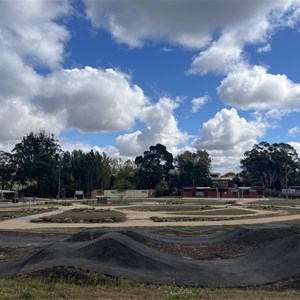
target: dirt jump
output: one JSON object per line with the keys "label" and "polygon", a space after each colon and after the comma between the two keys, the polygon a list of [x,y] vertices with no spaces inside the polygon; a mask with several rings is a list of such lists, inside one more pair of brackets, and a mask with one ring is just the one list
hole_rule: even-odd
{"label": "dirt jump", "polygon": [[[241,287],[263,285],[290,278],[300,274],[300,230],[296,228],[282,225],[260,225],[258,226],[246,226],[220,232],[213,228],[190,232],[166,228],[159,228],[147,231],[135,229],[115,229],[81,232],[57,241],[49,239],[43,249],[28,258],[2,262],[0,264],[0,278],[11,277],[51,268],[60,267],[71,267],[98,272],[105,275],[134,280],[149,283],[188,286],[211,287]],[[157,244],[208,245],[221,244],[225,246],[231,244],[241,244],[249,246],[249,251],[245,254],[227,259],[196,260],[161,252],[157,249],[147,246],[150,241]]]}

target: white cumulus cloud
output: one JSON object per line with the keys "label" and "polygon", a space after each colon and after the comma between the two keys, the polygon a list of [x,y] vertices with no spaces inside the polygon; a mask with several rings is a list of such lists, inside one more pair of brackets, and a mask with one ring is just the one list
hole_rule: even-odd
{"label": "white cumulus cloud", "polygon": [[296,127],[293,127],[288,130],[288,136],[294,137],[300,132],[300,128],[298,126],[294,126]]}
{"label": "white cumulus cloud", "polygon": [[205,96],[197,98],[192,99],[191,104],[192,102],[192,112],[196,113],[197,112],[202,108],[204,104],[208,102],[210,99],[211,98],[207,95],[205,95]]}
{"label": "white cumulus cloud", "polygon": [[296,151],[299,157],[300,153],[300,143],[298,142],[294,142],[292,141],[287,143],[292,146]]}
{"label": "white cumulus cloud", "polygon": [[34,69],[37,67],[45,67],[51,69],[60,67],[62,61],[64,56],[64,44],[70,36],[65,27],[57,24],[57,19],[64,16],[70,12],[70,6],[68,1],[47,1],[31,0],[29,1],[0,1],[0,113],[0,139],[1,145],[6,148],[13,142],[18,140],[29,132],[41,129],[52,132],[57,133],[62,130],[65,123],[61,112],[55,115],[44,111],[31,100],[40,95],[42,85],[44,78]]}
{"label": "white cumulus cloud", "polygon": [[178,127],[178,123],[174,116],[174,110],[179,106],[178,102],[168,98],[161,98],[158,103],[147,106],[143,108],[139,117],[140,120],[147,125],[147,127],[132,133],[121,135],[116,139],[116,146],[119,150],[121,155],[130,156],[135,156],[141,154],[151,146],[160,143],[168,147],[168,151],[176,152],[178,144],[186,143],[188,139],[188,135],[180,130]]}
{"label": "white cumulus cloud", "polygon": [[42,78],[29,66],[23,63],[20,57],[14,53],[6,50],[3,50],[0,54],[0,91],[1,89],[0,98],[0,105],[2,101],[17,97],[21,97],[25,98],[30,97],[38,93],[40,86]]}
{"label": "white cumulus cloud", "polygon": [[[130,0],[125,1],[109,0],[96,1],[92,0],[85,0],[86,10],[87,16],[95,27],[102,28],[110,32],[116,41],[127,44],[132,47],[139,47],[149,40],[159,41],[163,40],[172,43],[194,48],[201,48],[208,45],[211,40],[211,35],[220,28],[234,28],[239,27],[242,23],[246,29],[246,25],[253,24],[256,20],[265,16],[272,10],[288,6],[296,1],[271,1],[267,0],[257,1],[242,1],[238,0],[218,1],[195,1],[191,0],[181,1],[168,1],[154,0],[150,1]],[[256,28],[249,28],[253,35]],[[250,33],[248,39],[251,39]]]}
{"label": "white cumulus cloud", "polygon": [[226,105],[231,105],[246,110],[252,109],[255,110],[288,109],[292,110],[300,107],[300,84],[295,83],[288,79],[286,75],[282,74],[270,74],[264,66],[251,66],[244,64],[242,64],[233,71],[228,73],[227,77],[222,81],[220,86],[217,89],[219,96]]}
{"label": "white cumulus cloud", "polygon": [[269,43],[265,44],[267,45],[262,46],[257,49],[257,52],[260,53],[270,52],[272,49],[271,44]]}
{"label": "white cumulus cloud", "polygon": [[110,132],[130,130],[135,125],[135,121],[142,109],[147,103],[147,98],[140,87],[131,83],[130,76],[120,71],[109,69],[103,70],[90,67],[86,67],[83,69],[60,70],[53,73],[44,80],[42,89],[39,97],[36,97],[36,102],[47,112],[56,113],[63,110],[65,113],[67,125],[72,128],[76,128],[83,132]]}
{"label": "white cumulus cloud", "polygon": [[200,74],[204,75],[210,72],[221,73],[219,74],[225,73],[231,69],[233,65],[239,63],[242,59],[241,55],[242,53],[242,49],[241,45],[237,43],[234,37],[232,37],[231,33],[227,33],[222,35],[220,39],[212,44],[207,50],[200,52],[199,56],[194,58],[192,64],[189,74]]}
{"label": "white cumulus cloud", "polygon": [[32,0],[28,1],[0,1],[0,49],[13,52],[23,60],[33,64],[41,65],[51,68],[55,68],[59,67],[63,60],[64,52],[64,43],[69,39],[69,34],[65,27],[56,23],[56,19],[70,13],[71,9],[69,2],[56,0],[50,1],[45,0],[41,1],[37,0]]}
{"label": "white cumulus cloud", "polygon": [[59,114],[55,116],[48,114],[44,113],[36,107],[25,101],[15,98],[17,99],[10,99],[10,101],[7,101],[0,106],[0,115],[2,116],[0,119],[0,141],[18,140],[23,136],[27,134],[31,131],[41,130],[45,130],[49,132],[57,133],[63,129],[64,122],[63,121],[63,116]]}
{"label": "white cumulus cloud", "polygon": [[[221,74],[225,74],[238,64],[245,61],[244,54],[244,47],[248,44],[266,44],[262,47],[258,48],[257,52],[266,52],[271,50],[271,45],[267,42],[278,27],[294,27],[297,23],[296,18],[299,14],[299,8],[300,2],[296,0],[294,1],[240,1],[245,9],[249,9],[251,13],[244,20],[239,20],[238,24],[234,23],[234,17],[232,22],[222,27],[219,38],[214,41],[197,56],[193,59],[189,74],[206,74],[210,72]],[[234,12],[237,8],[232,8]]]}
{"label": "white cumulus cloud", "polygon": [[245,151],[251,149],[254,144],[256,143],[258,138],[264,135],[267,126],[259,119],[252,121],[248,121],[238,115],[237,110],[233,108],[231,109],[223,109],[217,113],[213,118],[204,123],[201,130],[202,136],[201,138],[194,141],[194,147],[198,149],[207,150],[213,159],[212,164],[213,170],[222,172],[230,170],[236,170],[240,160],[242,158]]}

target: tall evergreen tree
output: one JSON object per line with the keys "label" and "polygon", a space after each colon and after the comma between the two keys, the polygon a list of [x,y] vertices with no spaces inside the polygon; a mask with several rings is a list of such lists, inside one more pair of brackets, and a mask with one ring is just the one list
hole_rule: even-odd
{"label": "tall evergreen tree", "polygon": [[174,169],[173,162],[173,156],[167,149],[164,145],[159,144],[150,147],[149,151],[145,151],[143,156],[136,157],[135,162],[138,168],[138,171],[136,175],[136,183],[139,188],[143,188],[154,189],[159,183],[163,182],[167,183],[170,177],[170,171]]}
{"label": "tall evergreen tree", "polygon": [[11,154],[3,151],[0,151],[0,188],[1,190],[6,189],[11,189],[12,185],[12,181],[15,170],[14,165],[12,162],[11,158]]}
{"label": "tall evergreen tree", "polygon": [[283,143],[278,143],[270,144],[264,141],[257,144],[255,144],[251,150],[244,153],[244,157],[241,161],[242,175],[250,185],[258,185],[269,188],[281,189],[288,183],[291,185],[295,184],[297,180],[299,171],[299,160],[297,152],[291,145]]}
{"label": "tall evergreen tree", "polygon": [[16,169],[15,180],[29,188],[36,196],[56,196],[57,192],[58,178],[58,166],[62,151],[54,135],[55,134],[47,134],[44,130],[36,133],[30,132],[26,137],[25,135],[20,143],[16,144],[12,152],[12,159]]}
{"label": "tall evergreen tree", "polygon": [[189,151],[185,151],[184,153],[177,156],[175,160],[176,162],[176,168],[179,174],[178,173],[179,179],[179,183],[178,181],[180,187],[189,186],[211,186],[210,173],[211,160],[208,153],[204,150],[205,151],[198,150],[195,154]]}

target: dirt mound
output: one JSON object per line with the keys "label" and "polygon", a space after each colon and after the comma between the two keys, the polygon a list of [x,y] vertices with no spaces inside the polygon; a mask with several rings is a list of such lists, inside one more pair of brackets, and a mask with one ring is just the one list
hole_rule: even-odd
{"label": "dirt mound", "polygon": [[72,242],[81,242],[93,240],[107,233],[109,231],[107,230],[87,230],[89,231],[85,231],[79,232],[68,238],[67,241]]}
{"label": "dirt mound", "polygon": [[[300,234],[298,230],[288,227],[275,227],[261,226],[249,228],[245,227],[230,231],[231,235],[227,233],[217,235],[214,239],[218,237],[224,240],[224,236],[231,239],[245,238],[249,232],[254,235],[267,237],[267,233],[271,231],[279,231],[273,234],[272,240],[259,244],[257,248],[247,254],[233,259],[210,260],[192,260],[164,253],[148,247],[135,239],[128,236],[128,232],[136,234],[141,231],[128,230],[110,231],[90,240],[81,242],[65,241],[54,243],[28,258],[16,261],[0,263],[0,277],[8,277],[60,266],[86,269],[106,275],[131,279],[151,283],[200,286],[237,287],[245,286],[262,285],[285,279],[300,274]],[[144,237],[155,234],[144,232]]]}

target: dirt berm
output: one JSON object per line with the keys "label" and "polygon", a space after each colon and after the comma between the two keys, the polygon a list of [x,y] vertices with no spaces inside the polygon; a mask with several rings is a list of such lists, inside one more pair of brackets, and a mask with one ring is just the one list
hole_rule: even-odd
{"label": "dirt berm", "polygon": [[[209,287],[236,287],[262,285],[289,278],[300,274],[300,234],[298,229],[285,226],[251,226],[239,228],[210,236],[171,237],[162,235],[163,230],[156,232],[145,232],[138,230],[128,230],[92,232],[80,233],[67,240],[53,243],[29,258],[16,261],[7,261],[0,264],[0,277],[7,277],[34,272],[40,270],[60,266],[76,267],[95,271],[107,275],[131,279],[151,283]],[[244,243],[255,244],[254,249],[242,256],[230,259],[214,260],[192,260],[164,253],[148,247],[140,240],[153,239],[160,242],[183,243],[209,244],[232,241]]]}

